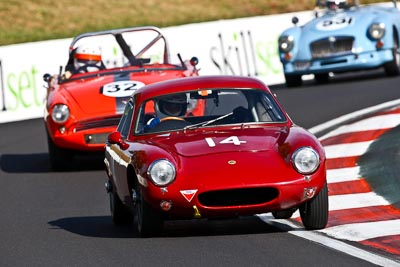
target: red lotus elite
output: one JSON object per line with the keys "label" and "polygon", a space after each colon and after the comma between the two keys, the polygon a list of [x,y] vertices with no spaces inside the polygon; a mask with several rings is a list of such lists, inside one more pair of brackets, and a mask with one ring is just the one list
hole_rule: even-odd
{"label": "red lotus elite", "polygon": [[[141,237],[160,234],[165,220],[226,217],[272,212],[276,219],[290,218],[295,210],[299,209],[303,225],[308,229],[320,229],[326,226],[328,218],[328,197],[324,149],[316,138],[306,130],[294,124],[266,85],[254,78],[230,76],[205,76],[171,80],[152,84],[135,91],[127,104],[117,130],[109,135],[105,150],[105,164],[108,177],[105,188],[109,194],[112,217],[115,224],[134,223]],[[202,101],[203,112],[195,113],[187,111],[192,101]],[[154,107],[153,111],[148,111],[148,106]]]}
{"label": "red lotus elite", "polygon": [[199,75],[196,68],[197,58],[193,58],[189,61],[183,61],[178,53],[177,61],[181,62],[177,64],[171,63],[167,41],[164,35],[156,27],[138,27],[134,28],[120,29],[82,34],[73,39],[70,48],[68,61],[64,69],[60,66],[60,73],[56,75],[44,74],[44,79],[48,84],[48,92],[44,119],[48,136],[48,143],[50,162],[52,169],[57,170],[68,168],[74,155],[90,151],[103,151],[107,136],[116,129],[126,103],[133,91],[145,85],[164,80]]}

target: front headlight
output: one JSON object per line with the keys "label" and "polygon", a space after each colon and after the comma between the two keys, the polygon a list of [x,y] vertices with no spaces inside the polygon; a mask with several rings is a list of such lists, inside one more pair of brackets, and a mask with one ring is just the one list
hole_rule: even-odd
{"label": "front headlight", "polygon": [[53,121],[59,123],[63,123],[67,121],[68,120],[70,116],[70,112],[68,106],[64,104],[58,104],[54,106],[51,114],[52,116]]}
{"label": "front headlight", "polygon": [[294,40],[293,36],[289,35],[290,36],[281,36],[278,41],[279,46],[279,50],[284,53],[286,53],[292,50],[294,44]]}
{"label": "front headlight", "polygon": [[162,160],[157,160],[152,163],[149,167],[147,172],[149,177],[156,185],[160,186],[164,186],[169,184],[173,182],[175,178],[176,172],[174,165],[169,161],[165,159],[160,159]]}
{"label": "front headlight", "polygon": [[314,172],[318,167],[320,163],[319,157],[318,154],[313,148],[309,147],[302,147],[298,149],[297,149],[292,156],[292,161],[293,165],[296,170],[297,171],[302,174],[310,174]]}
{"label": "front headlight", "polygon": [[383,23],[375,23],[371,25],[368,30],[369,35],[372,39],[376,40],[380,39],[384,36],[385,32],[385,24]]}

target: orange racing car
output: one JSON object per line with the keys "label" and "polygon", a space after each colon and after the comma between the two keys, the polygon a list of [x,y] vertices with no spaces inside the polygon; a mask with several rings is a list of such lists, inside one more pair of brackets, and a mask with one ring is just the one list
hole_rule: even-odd
{"label": "orange racing car", "polygon": [[[171,62],[168,43],[166,38],[159,28],[147,26],[85,33],[75,37],[70,45],[68,62],[64,67],[60,67],[60,72],[55,75],[45,74],[43,78],[47,84],[47,93],[44,118],[47,134],[50,163],[52,170],[62,170],[68,168],[75,155],[84,152],[104,151],[104,145],[108,134],[114,131],[120,119],[126,103],[132,92],[146,85],[160,81],[198,75],[197,58],[193,57],[189,60],[184,61],[178,53],[176,63]],[[191,105],[192,112],[196,112],[196,108],[201,109],[201,104],[194,101]]]}

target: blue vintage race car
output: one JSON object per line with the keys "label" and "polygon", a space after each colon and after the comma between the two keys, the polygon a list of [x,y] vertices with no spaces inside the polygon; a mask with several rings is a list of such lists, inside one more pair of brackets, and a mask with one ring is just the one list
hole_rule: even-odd
{"label": "blue vintage race car", "polygon": [[314,74],[316,82],[328,82],[330,73],[337,73],[383,67],[387,76],[395,76],[400,74],[399,38],[400,34],[400,12],[397,7],[397,2],[392,0],[393,5],[370,5],[360,6],[359,1],[329,0],[317,1],[317,7],[325,7],[315,11],[315,18],[302,26],[297,26],[298,20],[295,16],[292,20],[295,26],[285,30],[279,37],[279,53],[283,68],[287,86],[300,86],[302,82],[302,75],[309,74]]}

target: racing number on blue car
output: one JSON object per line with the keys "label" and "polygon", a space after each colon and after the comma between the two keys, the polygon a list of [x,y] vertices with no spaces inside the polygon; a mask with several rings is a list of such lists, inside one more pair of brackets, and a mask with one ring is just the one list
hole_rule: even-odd
{"label": "racing number on blue car", "polygon": [[101,89],[101,93],[106,96],[113,97],[127,97],[131,95],[133,91],[134,91],[144,86],[144,83],[137,81],[118,81],[113,83],[105,84]]}
{"label": "racing number on blue car", "polygon": [[340,16],[336,16],[331,18],[323,20],[317,24],[316,28],[320,30],[336,30],[347,26],[353,23],[353,19],[352,17]]}
{"label": "racing number on blue car", "polygon": [[[241,145],[242,143],[246,143],[246,141],[242,141],[236,136],[231,136],[217,143],[220,144],[226,144]],[[210,147],[215,147],[216,145],[216,144],[213,138],[207,137],[205,140],[209,146]]]}

